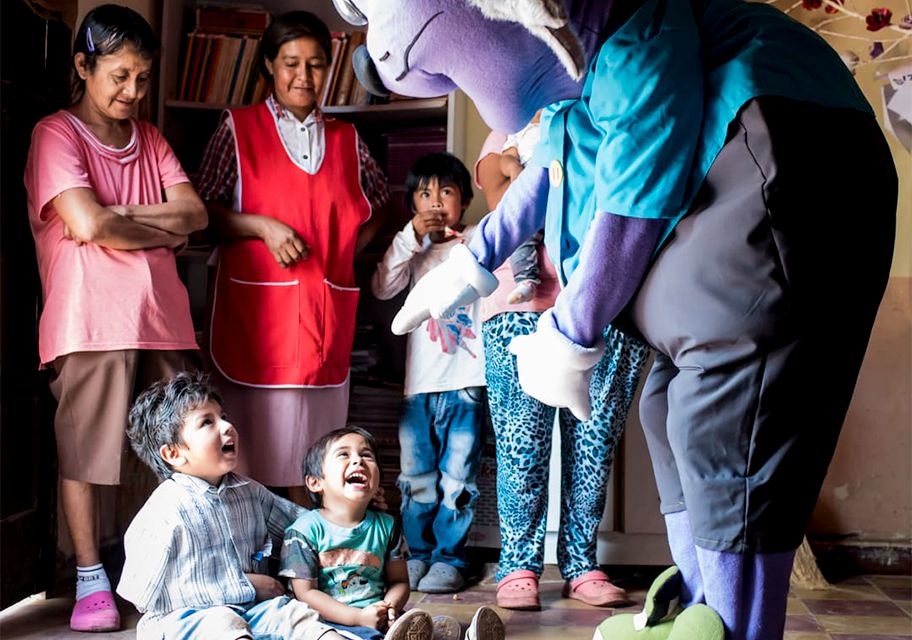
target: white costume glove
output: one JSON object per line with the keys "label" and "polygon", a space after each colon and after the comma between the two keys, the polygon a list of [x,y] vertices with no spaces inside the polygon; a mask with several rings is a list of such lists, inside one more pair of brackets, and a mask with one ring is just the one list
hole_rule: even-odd
{"label": "white costume glove", "polygon": [[592,371],[601,358],[605,348],[603,339],[591,348],[583,347],[571,341],[556,329],[550,308],[540,316],[535,333],[514,337],[509,346],[510,350],[517,358],[517,368],[520,385],[525,393],[548,405],[560,408],[567,408],[581,421],[589,420],[591,414],[590,397],[590,383]]}
{"label": "white costume glove", "polygon": [[397,335],[403,335],[414,330],[430,317],[439,318],[451,317],[458,307],[470,304],[481,297],[489,296],[498,287],[498,281],[494,275],[479,265],[475,257],[464,244],[457,244],[450,252],[446,261],[426,273],[416,284],[407,297],[403,306],[392,321],[392,332]]}

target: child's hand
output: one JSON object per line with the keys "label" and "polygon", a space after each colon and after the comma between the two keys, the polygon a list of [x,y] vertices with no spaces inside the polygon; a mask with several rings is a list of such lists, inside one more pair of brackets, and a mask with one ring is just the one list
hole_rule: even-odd
{"label": "child's hand", "polygon": [[516,148],[510,148],[503,153],[500,158],[500,169],[503,175],[510,179],[511,182],[514,181],[523,170],[523,166],[520,162],[517,154],[515,155],[508,152]]}
{"label": "child's hand", "polygon": [[283,595],[285,591],[283,585],[277,580],[267,575],[251,573],[244,574],[251,583],[255,590],[255,598],[257,602],[268,600]]}
{"label": "child's hand", "polygon": [[363,608],[360,613],[360,625],[376,629],[385,629],[389,622],[389,612],[392,606],[387,602],[381,601]]}
{"label": "child's hand", "polygon": [[420,243],[427,234],[436,231],[444,232],[445,228],[444,216],[442,211],[432,210],[425,211],[416,213],[412,220],[412,225],[415,231],[416,239]]}
{"label": "child's hand", "polygon": [[536,285],[529,281],[520,282],[507,297],[507,304],[519,304],[530,301],[534,297]]}

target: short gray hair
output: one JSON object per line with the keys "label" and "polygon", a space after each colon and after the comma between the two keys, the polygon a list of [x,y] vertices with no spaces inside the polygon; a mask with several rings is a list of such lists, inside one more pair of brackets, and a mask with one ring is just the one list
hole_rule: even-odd
{"label": "short gray hair", "polygon": [[174,472],[161,456],[160,450],[163,445],[184,445],[180,435],[186,414],[212,400],[222,405],[221,397],[211,385],[207,374],[183,372],[171,378],[158,381],[140,394],[130,409],[127,435],[133,449],[142,461],[162,480],[170,478]]}

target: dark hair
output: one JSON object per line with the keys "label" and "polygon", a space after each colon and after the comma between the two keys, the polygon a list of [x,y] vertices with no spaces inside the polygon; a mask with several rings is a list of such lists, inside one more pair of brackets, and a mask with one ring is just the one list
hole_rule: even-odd
{"label": "dark hair", "polygon": [[276,16],[267,28],[262,37],[260,53],[260,71],[267,78],[272,77],[265,65],[265,60],[274,61],[282,45],[288,42],[302,38],[310,38],[316,40],[323,50],[327,60],[327,64],[331,62],[332,49],[330,32],[327,26],[314,14],[306,11],[293,11]]}
{"label": "dark hair", "polygon": [[[123,6],[112,4],[106,4],[96,7],[87,13],[76,33],[73,48],[73,59],[77,53],[85,54],[85,68],[92,73],[99,57],[114,54],[127,45],[134,47],[139,55],[150,60],[156,56],[160,48],[160,41],[147,21],[138,12]],[[72,99],[74,103],[80,100],[85,91],[85,82],[76,71],[74,61],[73,68]]]}
{"label": "dark hair", "polygon": [[[306,477],[323,478],[322,472],[325,456],[331,445],[348,434],[356,434],[362,437],[377,459],[377,446],[376,441],[372,434],[362,428],[351,425],[336,429],[326,434],[316,441],[306,452],[302,467],[303,475],[306,481]],[[322,507],[322,495],[311,492],[308,487],[307,492],[314,507]]]}
{"label": "dark hair", "polygon": [[184,445],[180,433],[187,413],[210,401],[222,404],[221,397],[210,384],[208,376],[202,373],[182,372],[171,378],[158,381],[140,394],[130,409],[127,435],[133,449],[142,461],[152,469],[160,479],[167,479],[173,474],[173,470],[160,455],[160,447],[168,445]]}
{"label": "dark hair", "polygon": [[412,166],[405,180],[405,193],[406,203],[410,211],[414,212],[414,191],[424,188],[435,177],[439,185],[453,185],[459,188],[461,192],[463,206],[468,206],[473,196],[472,180],[468,170],[464,164],[452,154],[445,152],[435,152],[423,156],[417,159]]}

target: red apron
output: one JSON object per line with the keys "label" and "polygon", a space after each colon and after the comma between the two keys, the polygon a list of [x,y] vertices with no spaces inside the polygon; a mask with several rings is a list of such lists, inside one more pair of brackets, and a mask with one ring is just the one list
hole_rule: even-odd
{"label": "red apron", "polygon": [[244,385],[270,387],[321,387],[342,385],[348,376],[359,290],[355,285],[353,262],[358,228],[370,215],[370,206],[360,186],[360,165],[354,126],[330,119],[325,120],[325,151],[322,165],[314,176],[302,170],[289,157],[278,134],[274,116],[265,104],[230,111],[237,147],[242,212],[273,216],[294,228],[309,248],[308,258],[287,269],[280,268],[262,239],[237,240],[221,246],[216,281],[209,345],[213,362],[226,378]]}

